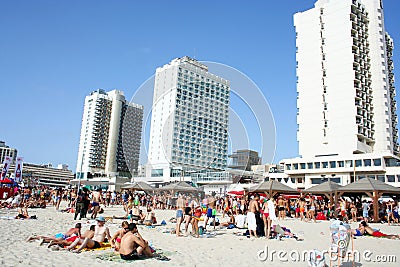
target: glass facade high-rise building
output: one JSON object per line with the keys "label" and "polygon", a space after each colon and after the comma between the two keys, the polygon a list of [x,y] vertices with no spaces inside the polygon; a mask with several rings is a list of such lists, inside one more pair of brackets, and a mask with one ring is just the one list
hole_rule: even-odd
{"label": "glass facade high-rise building", "polygon": [[143,114],[143,106],[136,104],[127,102],[122,91],[116,90],[108,92],[100,89],[93,92],[85,98],[85,103],[83,115],[81,132],[76,173],[77,179],[83,179],[95,177],[108,177],[118,175],[128,177],[137,170],[139,159]]}
{"label": "glass facade high-rise building", "polygon": [[242,150],[238,150],[231,155],[229,155],[229,158],[231,158],[231,165],[228,166],[229,168],[234,169],[249,171],[251,171],[251,166],[261,164],[261,157],[259,157],[259,155],[257,151],[250,150],[246,149]]}
{"label": "glass facade high-rise building", "polygon": [[186,171],[197,171],[202,169],[215,170],[222,170],[226,168],[227,162],[228,138],[228,118],[230,95],[230,82],[207,71],[208,67],[194,59],[186,56],[174,60],[156,70],[150,136],[148,162],[146,170],[146,177],[150,177],[148,181],[164,182],[177,179]]}
{"label": "glass facade high-rise building", "polygon": [[397,156],[399,152],[396,107],[392,56],[393,42],[389,35],[385,30],[382,0],[318,0],[312,9],[295,14],[294,21],[296,30],[297,90],[299,154],[303,157],[373,153],[391,153]]}

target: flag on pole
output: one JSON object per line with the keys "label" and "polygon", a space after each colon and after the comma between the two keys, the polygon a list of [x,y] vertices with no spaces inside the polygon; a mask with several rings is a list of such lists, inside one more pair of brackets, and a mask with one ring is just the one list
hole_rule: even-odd
{"label": "flag on pole", "polygon": [[14,181],[17,183],[21,182],[23,166],[23,157],[17,157],[16,162],[14,176]]}
{"label": "flag on pole", "polygon": [[9,168],[12,161],[12,158],[7,156],[4,158],[3,167],[1,173],[1,175],[0,180],[1,180],[5,179]]}

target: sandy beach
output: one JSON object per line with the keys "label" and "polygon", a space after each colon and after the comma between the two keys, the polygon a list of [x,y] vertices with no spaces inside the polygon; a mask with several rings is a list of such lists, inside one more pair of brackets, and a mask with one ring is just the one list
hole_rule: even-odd
{"label": "sandy beach", "polygon": [[[215,233],[209,225],[208,230],[213,234],[198,239],[191,236],[177,238],[176,236],[167,232],[176,226],[168,220],[176,214],[172,210],[156,210],[156,215],[159,222],[164,219],[168,225],[151,228],[139,225],[139,230],[144,238],[148,240],[156,249],[160,253],[168,257],[171,261],[162,261],[154,259],[148,259],[131,262],[127,264],[139,266],[225,266],[229,265],[240,266],[308,266],[307,262],[295,260],[297,250],[300,254],[305,250],[327,250],[330,244],[329,233],[329,222],[325,221],[316,223],[301,222],[294,219],[288,219],[277,223],[290,229],[305,241],[297,241],[292,238],[285,238],[281,241],[276,239],[268,240],[264,238],[255,239],[240,235],[244,230],[221,228],[217,227]],[[87,251],[77,254],[65,251],[55,251],[48,249],[46,245],[39,246],[39,241],[25,242],[26,238],[32,234],[52,236],[57,233],[65,231],[76,224],[72,214],[59,212],[52,206],[45,209],[29,209],[29,214],[38,216],[38,220],[24,220],[6,219],[7,217],[17,215],[16,210],[0,210],[0,225],[1,229],[0,242],[1,257],[0,266],[80,266],[84,265],[97,266],[120,266],[127,263],[122,261],[113,255],[112,249],[96,251]],[[387,256],[392,255],[396,257],[395,261],[400,261],[400,240],[393,240],[368,237],[359,237],[353,241],[355,249],[360,252],[360,259],[355,266],[399,266],[395,262],[389,263],[376,262],[377,256],[386,261],[392,260]],[[400,226],[391,226],[380,224],[371,224],[372,227],[381,229],[383,233],[400,234]],[[121,206],[107,208],[103,216],[121,216],[123,212]],[[120,227],[122,220],[116,219],[106,223],[112,234]],[[84,230],[88,229],[89,225],[87,220],[82,220]],[[259,253],[260,249],[267,252],[269,258],[265,259],[265,253]],[[264,257],[264,261],[259,259],[258,255]],[[350,262],[342,266],[352,266]],[[219,215],[221,221],[227,220]],[[353,223],[351,228],[355,228],[357,224]],[[329,257],[325,261],[329,266]],[[287,252],[286,255],[279,251]],[[277,257],[281,254],[281,260]]]}

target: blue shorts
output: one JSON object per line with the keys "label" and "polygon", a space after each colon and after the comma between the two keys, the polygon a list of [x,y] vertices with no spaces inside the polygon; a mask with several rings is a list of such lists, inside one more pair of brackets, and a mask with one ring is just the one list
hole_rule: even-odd
{"label": "blue shorts", "polygon": [[183,218],[183,211],[179,209],[179,210],[176,211],[176,218]]}
{"label": "blue shorts", "polygon": [[207,217],[210,218],[215,218],[215,214],[213,214],[213,209],[212,208],[208,208],[207,211]]}
{"label": "blue shorts", "polygon": [[368,218],[368,212],[363,212],[363,216],[364,218]]}
{"label": "blue shorts", "polygon": [[68,238],[62,233],[58,233],[55,235],[55,238],[60,239],[66,240],[64,239]]}
{"label": "blue shorts", "polygon": [[356,233],[354,236],[362,236],[362,235],[359,229],[355,229]]}

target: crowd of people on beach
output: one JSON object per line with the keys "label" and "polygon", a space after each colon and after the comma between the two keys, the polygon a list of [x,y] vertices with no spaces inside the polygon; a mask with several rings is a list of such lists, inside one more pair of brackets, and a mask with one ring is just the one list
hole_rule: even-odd
{"label": "crowd of people on beach", "polygon": [[[140,234],[137,225],[154,226],[162,225],[166,221],[158,222],[156,216],[157,210],[174,210],[176,216],[169,221],[175,224],[175,229],[171,232],[178,237],[190,235],[197,238],[207,231],[212,231],[219,227],[242,230],[245,235],[256,238],[263,236],[268,239],[283,236],[298,238],[291,230],[280,225],[289,218],[307,222],[337,218],[345,222],[359,222],[359,227],[351,230],[354,236],[370,235],[376,237],[399,239],[398,235],[385,234],[369,226],[371,219],[372,204],[364,200],[349,201],[346,197],[339,199],[336,206],[326,198],[309,195],[301,195],[296,198],[283,195],[269,197],[263,194],[226,195],[222,197],[187,193],[158,192],[149,193],[124,190],[120,192],[105,191],[100,189],[90,190],[85,187],[78,189],[52,189],[44,187],[27,188],[16,188],[15,193],[0,203],[0,207],[6,209],[17,209],[17,219],[31,219],[36,217],[28,215],[28,208],[45,208],[51,205],[57,211],[70,213],[74,220],[95,220],[96,224],[81,232],[82,223],[76,223],[75,227],[51,236],[30,236],[27,241],[40,240],[40,244],[47,243],[49,248],[57,247],[74,252],[80,252],[85,249],[95,249],[105,247],[111,247],[121,255],[121,259],[130,260],[140,257],[150,257],[154,250]],[[399,224],[399,201],[390,201],[378,203],[381,220],[390,224]],[[111,235],[110,231],[106,225],[106,218],[100,215],[110,206],[121,206],[124,214],[111,219],[122,219],[121,228]],[[60,209],[60,203],[64,201],[64,208]]]}

